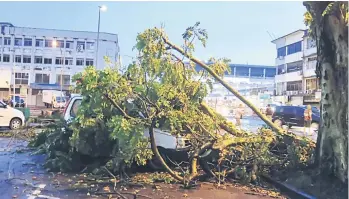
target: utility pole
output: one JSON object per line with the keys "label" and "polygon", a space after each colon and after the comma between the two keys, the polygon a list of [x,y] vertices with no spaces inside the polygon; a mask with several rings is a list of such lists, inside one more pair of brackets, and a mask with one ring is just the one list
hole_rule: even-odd
{"label": "utility pole", "polygon": [[98,25],[97,36],[96,51],[96,61],[95,65],[97,69],[98,65],[97,64],[98,62],[98,57],[99,41],[100,25],[100,18],[101,10],[102,12],[107,10],[107,7],[103,5],[102,6],[98,6]]}

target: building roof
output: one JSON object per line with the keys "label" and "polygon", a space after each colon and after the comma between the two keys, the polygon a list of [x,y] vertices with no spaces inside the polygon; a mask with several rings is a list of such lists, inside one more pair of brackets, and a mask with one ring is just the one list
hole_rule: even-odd
{"label": "building roof", "polygon": [[274,42],[280,39],[291,35],[299,32],[303,32],[307,31],[303,29],[299,29],[297,30],[285,35],[271,41],[272,43],[276,43]]}
{"label": "building roof", "polygon": [[[257,65],[241,64],[236,64],[230,63],[229,65],[232,71],[234,67],[238,67],[253,68],[268,68],[275,69],[275,66],[263,65]],[[203,68],[201,66],[197,65],[195,67],[197,71],[203,70]],[[208,64],[213,64],[211,63],[205,63]]]}
{"label": "building roof", "polygon": [[[88,31],[72,30],[60,29],[48,28],[44,28],[30,27],[16,26],[11,23],[7,22],[0,22],[0,26],[3,25],[11,27],[19,28],[32,29],[50,30],[57,31],[61,31],[78,32],[95,33],[97,33],[97,31]],[[100,32],[98,33],[102,34],[106,34],[113,35],[117,36],[118,35],[114,33]]]}

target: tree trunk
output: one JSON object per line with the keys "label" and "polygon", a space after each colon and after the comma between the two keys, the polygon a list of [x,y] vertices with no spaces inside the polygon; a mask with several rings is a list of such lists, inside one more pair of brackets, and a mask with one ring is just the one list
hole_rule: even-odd
{"label": "tree trunk", "polygon": [[348,166],[348,28],[346,23],[339,8],[345,2],[337,2],[333,4],[332,11],[327,14],[323,15],[324,11],[331,2],[305,2],[304,4],[313,17],[313,23],[311,27],[317,42],[317,73],[320,78],[321,98],[320,108],[321,112],[321,122],[317,141],[316,156],[316,163],[322,171],[335,176],[343,182],[347,182]]}

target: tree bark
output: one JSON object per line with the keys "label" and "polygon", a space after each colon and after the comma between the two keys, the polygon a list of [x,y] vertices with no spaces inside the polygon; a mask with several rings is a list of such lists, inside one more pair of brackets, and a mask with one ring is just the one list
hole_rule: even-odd
{"label": "tree bark", "polygon": [[328,14],[323,15],[325,10],[331,2],[303,2],[313,17],[313,23],[311,27],[316,39],[317,47],[317,74],[320,78],[321,98],[320,108],[321,112],[321,119],[316,150],[316,164],[322,171],[335,176],[343,182],[347,182],[348,168],[348,30],[347,23],[341,12],[340,7],[343,3],[348,7],[348,2],[335,2]]}

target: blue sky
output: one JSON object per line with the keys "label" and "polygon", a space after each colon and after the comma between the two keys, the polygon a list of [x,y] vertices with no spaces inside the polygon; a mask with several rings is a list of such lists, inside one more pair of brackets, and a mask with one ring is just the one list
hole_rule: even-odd
{"label": "blue sky", "polygon": [[130,61],[129,56],[133,56],[137,53],[132,50],[137,34],[148,28],[165,24],[165,28],[171,40],[178,44],[182,42],[181,35],[188,26],[192,25],[197,21],[201,21],[201,27],[207,29],[209,37],[206,48],[198,47],[194,55],[203,60],[213,57],[225,57],[231,59],[232,63],[267,65],[274,65],[276,50],[267,31],[277,37],[282,36],[297,29],[305,28],[303,21],[303,14],[306,10],[301,1],[279,2],[272,2],[0,2],[1,11],[0,16],[1,21],[10,22],[16,26],[76,30],[97,31],[98,11],[98,5],[105,5],[109,8],[106,13],[101,13],[101,31],[106,32],[117,33],[119,37],[122,59],[124,64]]}

